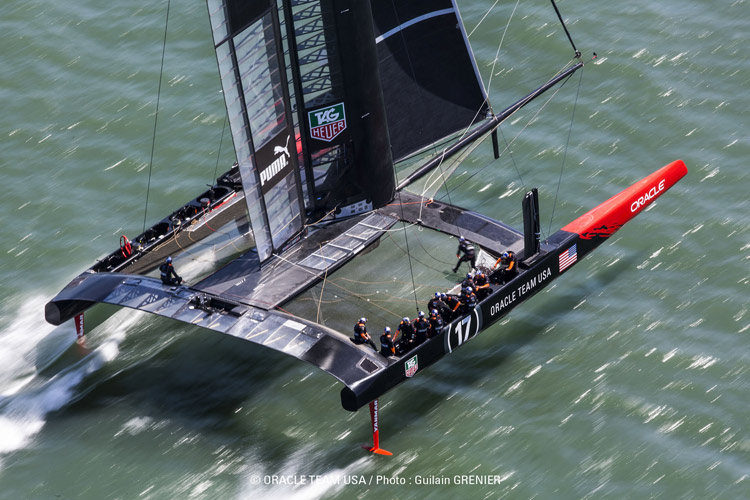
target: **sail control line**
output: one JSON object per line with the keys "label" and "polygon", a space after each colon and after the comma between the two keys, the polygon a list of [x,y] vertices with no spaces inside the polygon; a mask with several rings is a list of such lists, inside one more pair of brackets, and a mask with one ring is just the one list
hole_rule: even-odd
{"label": "sail control line", "polygon": [[369,403],[372,426],[373,438],[373,446],[362,445],[363,448],[373,453],[381,455],[392,456],[392,453],[379,447],[379,427],[378,404],[378,400],[376,399]]}

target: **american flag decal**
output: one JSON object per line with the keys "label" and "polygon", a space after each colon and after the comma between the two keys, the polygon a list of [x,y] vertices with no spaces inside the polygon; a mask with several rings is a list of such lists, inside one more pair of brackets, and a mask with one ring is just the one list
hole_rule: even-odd
{"label": "american flag decal", "polygon": [[575,244],[570,247],[570,248],[559,255],[559,272],[562,272],[569,267],[574,264],[577,260],[577,245]]}

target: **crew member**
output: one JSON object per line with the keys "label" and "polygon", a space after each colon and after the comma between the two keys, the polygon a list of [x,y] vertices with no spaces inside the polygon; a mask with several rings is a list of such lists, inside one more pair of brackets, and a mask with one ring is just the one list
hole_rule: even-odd
{"label": "crew member", "polygon": [[464,279],[461,283],[461,287],[463,288],[472,287],[470,288],[475,288],[475,284],[474,279],[471,273],[467,273],[465,278]]}
{"label": "crew member", "polygon": [[494,270],[490,278],[493,281],[497,283],[504,283],[510,280],[517,275],[518,271],[516,261],[515,253],[511,251],[506,251],[498,258],[494,266]]}
{"label": "crew member", "polygon": [[443,318],[443,321],[447,323],[449,321],[453,319],[453,308],[457,305],[455,304],[458,300],[452,295],[448,295],[444,293],[440,293],[440,301],[443,305],[442,309],[438,308],[438,311]]}
{"label": "crew member", "polygon": [[442,330],[444,323],[442,318],[439,313],[437,309],[433,309],[430,314],[429,322],[430,326],[429,337],[431,338],[435,336]]}
{"label": "crew member", "polygon": [[352,341],[356,344],[368,344],[376,351],[378,350],[375,344],[372,340],[367,330],[366,325],[367,319],[363,317],[354,325],[353,332],[353,336]]}
{"label": "crew member", "polygon": [[460,298],[454,295],[446,295],[445,302],[448,307],[450,311],[450,314],[448,318],[445,318],[446,321],[450,321],[458,315],[460,314],[460,309],[462,304]]}
{"label": "crew member", "polygon": [[409,351],[414,346],[415,338],[415,334],[413,326],[408,317],[404,317],[397,328],[399,334],[398,345],[400,353],[402,354]]}
{"label": "crew member", "polygon": [[463,237],[459,237],[459,244],[456,256],[459,260],[452,270],[455,274],[462,262],[470,262],[472,268],[476,267],[476,254],[474,245]]}
{"label": "crew member", "polygon": [[436,309],[440,306],[437,305],[440,303],[440,293],[436,292],[433,297],[428,303],[428,310]]}
{"label": "crew member", "polygon": [[490,287],[489,280],[484,272],[480,271],[480,272],[476,274],[474,278],[477,300],[480,301],[490,295],[492,291]]}
{"label": "crew member", "polygon": [[462,290],[461,304],[462,302],[462,312],[467,313],[477,305],[477,298],[471,287],[467,287]]}
{"label": "crew member", "polygon": [[423,311],[419,311],[418,317],[414,321],[413,325],[416,339],[415,345],[418,345],[422,343],[427,340],[430,326],[430,322],[426,319]]}
{"label": "crew member", "polygon": [[446,321],[450,316],[451,311],[449,307],[445,301],[447,296],[443,293],[436,293],[435,298],[430,301],[427,308],[431,311],[435,308],[437,310],[439,315]]}
{"label": "crew member", "polygon": [[170,255],[161,266],[160,264],[160,277],[163,284],[172,286],[181,284],[183,280],[176,272],[172,264],[172,259]]}
{"label": "crew member", "polygon": [[380,338],[381,347],[380,354],[386,357],[396,354],[395,345],[391,333],[391,329],[386,326],[383,333]]}

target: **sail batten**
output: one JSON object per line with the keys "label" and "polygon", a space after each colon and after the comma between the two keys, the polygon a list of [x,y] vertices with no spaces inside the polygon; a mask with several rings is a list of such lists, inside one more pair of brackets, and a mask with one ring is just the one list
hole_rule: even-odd
{"label": "sail batten", "polygon": [[455,14],[454,8],[448,8],[424,14],[403,23],[376,37],[376,43],[379,43],[402,30],[420,22],[437,16]]}

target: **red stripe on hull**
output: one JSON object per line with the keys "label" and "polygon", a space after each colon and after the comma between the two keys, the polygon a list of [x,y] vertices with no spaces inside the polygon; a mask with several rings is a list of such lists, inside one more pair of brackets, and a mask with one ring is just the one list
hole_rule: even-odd
{"label": "red stripe on hull", "polygon": [[565,226],[561,230],[577,234],[584,239],[591,239],[595,237],[608,237],[643,210],[662,194],[687,174],[687,168],[682,160],[677,160],[644,178]]}

